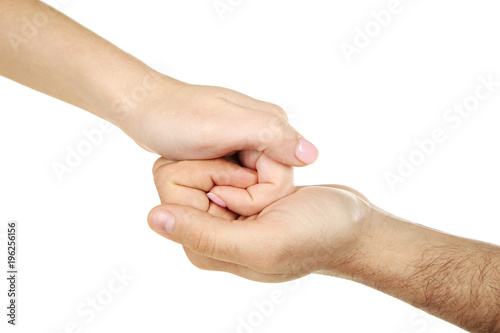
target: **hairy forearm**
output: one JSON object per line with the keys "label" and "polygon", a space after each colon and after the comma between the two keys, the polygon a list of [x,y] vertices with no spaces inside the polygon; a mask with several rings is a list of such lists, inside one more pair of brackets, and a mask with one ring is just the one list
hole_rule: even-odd
{"label": "hairy forearm", "polygon": [[500,332],[500,247],[485,243],[453,236],[411,223],[377,210],[375,221],[371,223],[366,237],[356,255],[344,267],[349,278],[382,291],[472,332]]}
{"label": "hairy forearm", "polygon": [[114,122],[118,116],[123,116],[123,110],[115,106],[122,96],[130,95],[135,86],[142,81],[152,70],[138,60],[51,7],[34,0],[0,0],[0,75],[86,110]]}

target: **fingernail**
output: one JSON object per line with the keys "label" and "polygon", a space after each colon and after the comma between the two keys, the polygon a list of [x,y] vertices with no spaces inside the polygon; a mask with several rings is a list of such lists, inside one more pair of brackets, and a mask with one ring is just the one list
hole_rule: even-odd
{"label": "fingernail", "polygon": [[296,150],[295,155],[299,160],[306,164],[311,164],[315,162],[318,157],[319,152],[317,148],[310,142],[305,139],[301,138],[303,139],[300,139],[299,144]]}
{"label": "fingernail", "polygon": [[226,203],[220,198],[216,195],[212,193],[207,193],[207,197],[213,202],[219,206],[225,208],[227,207]]}
{"label": "fingernail", "polygon": [[161,231],[165,231],[169,234],[172,234],[174,230],[175,226],[175,219],[173,215],[168,212],[160,210],[156,212],[151,216],[151,222],[153,229],[154,229],[161,232]]}

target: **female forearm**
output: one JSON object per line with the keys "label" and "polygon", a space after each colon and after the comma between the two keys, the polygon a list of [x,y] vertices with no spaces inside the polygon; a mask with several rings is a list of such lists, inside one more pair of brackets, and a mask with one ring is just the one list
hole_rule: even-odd
{"label": "female forearm", "polygon": [[377,210],[366,237],[357,253],[345,267],[348,278],[382,291],[472,332],[500,332],[500,247],[482,242],[449,235],[415,224],[403,220],[381,211]]}
{"label": "female forearm", "polygon": [[35,0],[0,0],[0,75],[88,111],[115,124],[145,149],[174,160],[218,158],[242,150],[260,151],[272,159],[286,165],[303,166],[314,162],[318,154],[317,148],[303,138],[287,121],[285,111],[276,105],[254,99],[238,92],[218,87],[191,85],[159,73],[49,6]]}
{"label": "female forearm", "polygon": [[0,74],[24,85],[91,112],[99,116],[114,122],[116,117],[125,110],[117,107],[121,97],[130,93],[136,84],[143,81],[152,70],[143,63],[51,7],[39,1],[31,0],[0,0]]}

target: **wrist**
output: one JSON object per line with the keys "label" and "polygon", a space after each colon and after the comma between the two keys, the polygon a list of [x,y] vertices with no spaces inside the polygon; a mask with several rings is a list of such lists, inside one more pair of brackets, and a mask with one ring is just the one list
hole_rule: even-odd
{"label": "wrist", "polygon": [[114,61],[100,67],[98,71],[92,75],[92,82],[86,85],[84,92],[86,98],[92,101],[92,110],[89,111],[102,118],[107,120],[116,125],[124,130],[134,126],[134,122],[140,121],[141,113],[148,109],[147,103],[155,104],[151,101],[159,98],[162,102],[170,99],[169,94],[173,87],[181,82],[167,76],[153,69],[134,57],[118,49],[114,54]]}
{"label": "wrist", "polygon": [[426,242],[420,226],[416,225],[390,214],[378,208],[376,208],[367,232],[368,237],[363,238],[365,240],[360,248],[361,257],[362,259],[359,264],[366,268],[366,274],[353,274],[353,279],[364,284],[375,285],[387,278],[392,277],[399,277],[406,272],[409,264],[418,258],[419,253]]}
{"label": "wrist", "polygon": [[122,127],[132,118],[138,113],[142,105],[166,79],[165,75],[160,74],[144,64],[140,65],[135,64],[126,69],[127,73],[124,75],[118,75],[110,78],[100,84],[100,91],[99,98],[96,102],[95,114],[107,120],[120,127]]}
{"label": "wrist", "polygon": [[482,326],[486,332],[498,327],[498,313],[491,311],[491,304],[498,304],[498,247],[490,244],[446,234],[420,225],[411,223],[382,211],[378,210],[366,240],[359,249],[357,260],[353,260],[345,277],[373,288],[392,296],[466,329],[475,328],[478,332]]}
{"label": "wrist", "polygon": [[365,218],[360,222],[354,241],[348,252],[332,265],[326,274],[337,276],[368,285],[375,288],[386,278],[396,278],[406,273],[410,263],[418,259],[422,249],[428,244],[425,228],[411,223],[392,215],[370,204],[370,209]]}
{"label": "wrist", "polygon": [[[370,218],[363,231],[363,235],[353,255],[353,260],[343,267],[344,277],[356,282],[361,283],[399,298],[403,295],[411,303],[418,302],[414,293],[407,294],[406,284],[410,283],[415,275],[419,274],[423,264],[423,257],[431,254],[439,257],[440,252],[460,245],[460,239],[456,237],[410,222],[374,207]],[[433,258],[427,261],[432,262]]]}

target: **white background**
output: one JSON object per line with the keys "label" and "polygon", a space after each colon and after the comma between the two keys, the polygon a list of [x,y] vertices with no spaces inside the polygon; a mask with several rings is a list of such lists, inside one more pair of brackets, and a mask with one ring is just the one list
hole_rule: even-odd
{"label": "white background", "polygon": [[[221,19],[210,0],[197,1],[59,0],[61,11],[166,74],[193,83],[224,86],[283,106],[290,114],[294,126],[320,149],[321,156],[315,165],[296,171],[296,184],[340,183],[359,189],[380,207],[407,219],[458,235],[500,244],[498,198],[500,161],[498,157],[500,88],[455,130],[442,120],[446,110],[474,93],[480,74],[500,81],[499,8],[497,1],[459,1],[401,0],[401,12],[348,63],[339,45],[353,42],[356,27],[362,29],[373,19],[369,13],[387,8],[389,1],[347,1],[233,0],[234,8]],[[260,284],[222,273],[199,271],[187,261],[181,247],[151,232],[145,220],[150,209],[159,203],[150,170],[156,157],[142,150],[117,129],[60,182],[50,164],[64,161],[67,146],[74,147],[85,138],[81,131],[98,128],[99,118],[4,79],[0,79],[0,219],[3,233],[8,220],[19,221],[19,325],[12,332],[60,333],[73,320],[83,332],[237,332],[239,320],[259,319],[254,301],[269,300],[274,289],[283,291],[284,302],[248,332],[368,332],[421,333],[462,331],[433,317],[426,317],[406,304],[361,285],[328,277],[312,276],[302,279],[299,284]],[[397,171],[399,156],[408,157],[416,148],[414,141],[428,138],[436,126],[445,129],[449,137],[392,192],[383,173]],[[103,295],[114,271],[124,269],[135,278],[87,323],[76,311],[90,296]],[[2,279],[0,304],[6,303],[6,282]],[[7,327],[3,309],[1,327]]]}

